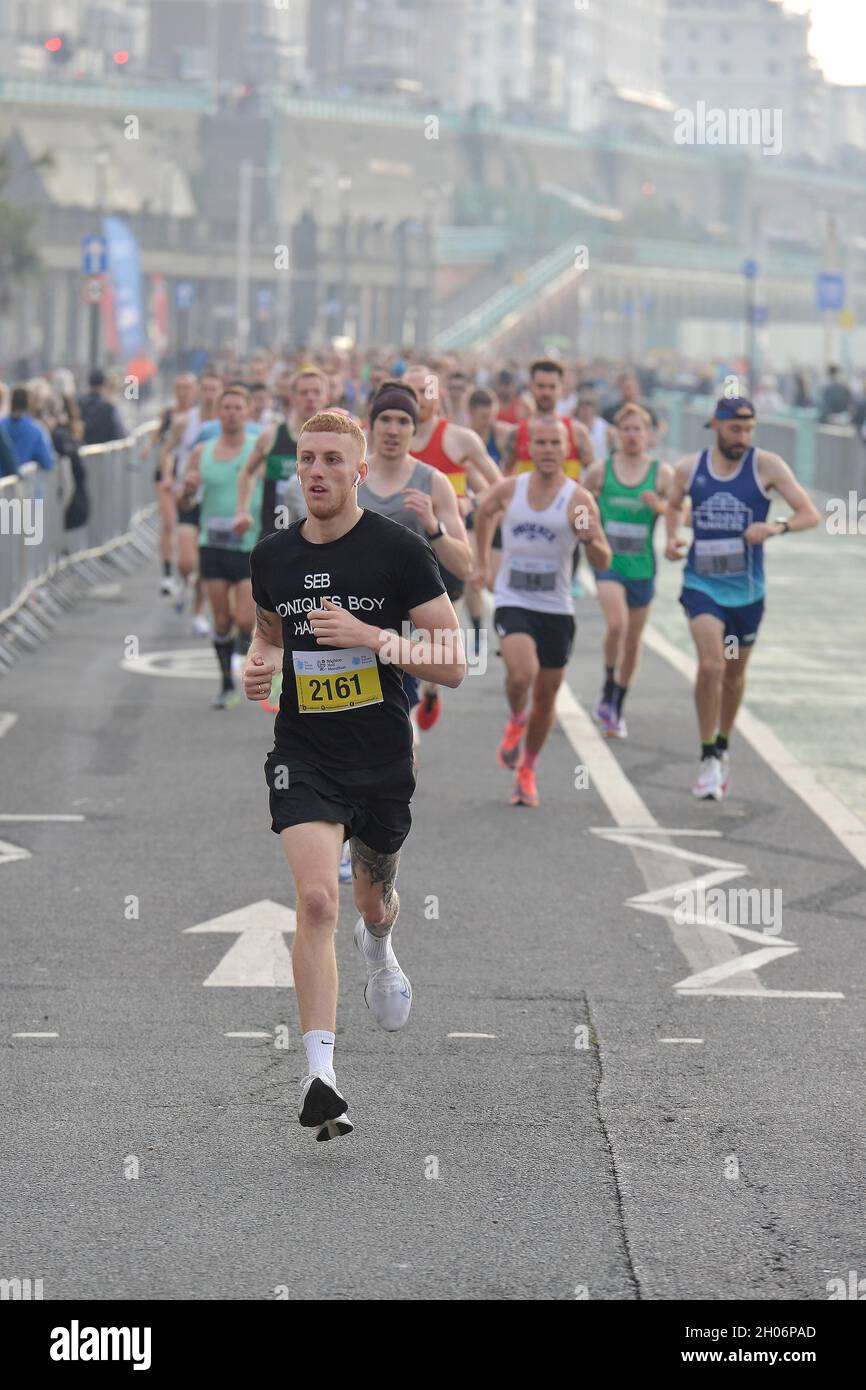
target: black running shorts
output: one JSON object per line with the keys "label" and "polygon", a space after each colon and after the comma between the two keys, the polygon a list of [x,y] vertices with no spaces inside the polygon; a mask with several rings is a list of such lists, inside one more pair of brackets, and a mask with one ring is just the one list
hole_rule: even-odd
{"label": "black running shorts", "polygon": [[231,584],[251,580],[249,552],[211,546],[202,546],[199,552],[199,572],[202,580],[223,580]]}
{"label": "black running shorts", "polygon": [[[381,767],[355,769],[348,767],[337,773],[323,770],[272,750],[265,764],[265,774],[270,794],[271,829],[276,833],[296,825],[321,821],[344,825],[344,839],[355,837],[379,853],[394,854],[402,847],[411,827],[410,801],[415,789],[415,777],[411,756]],[[341,716],[313,715],[301,717],[317,718]]]}
{"label": "black running shorts", "polygon": [[576,629],[574,618],[564,614],[546,614],[513,606],[497,607],[494,616],[495,629],[500,638],[519,633],[529,634],[535,644],[540,667],[547,669],[560,669],[566,666],[571,655]]}
{"label": "black running shorts", "polygon": [[196,504],[192,507],[184,510],[178,508],[177,517],[177,521],[178,525],[189,525],[193,526],[198,530],[200,526],[200,504]]}

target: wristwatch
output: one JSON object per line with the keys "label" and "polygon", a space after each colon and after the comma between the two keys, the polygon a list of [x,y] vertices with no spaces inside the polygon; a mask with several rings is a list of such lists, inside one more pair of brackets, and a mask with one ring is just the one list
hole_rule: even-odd
{"label": "wristwatch", "polygon": [[447,535],[446,529],[442,523],[438,520],[437,525],[437,530],[433,533],[425,533],[429,543],[432,543],[441,538]]}
{"label": "wristwatch", "polygon": [[789,523],[787,519],[780,519],[780,524],[783,529],[779,534],[787,534],[790,529]]}

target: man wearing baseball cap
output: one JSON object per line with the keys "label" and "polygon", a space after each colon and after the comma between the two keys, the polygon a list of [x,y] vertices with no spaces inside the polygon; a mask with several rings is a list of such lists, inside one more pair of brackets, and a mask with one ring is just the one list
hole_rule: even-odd
{"label": "man wearing baseball cap", "polygon": [[[704,800],[720,800],[730,787],[729,739],[744,690],[746,667],[763,616],[765,588],[763,546],[769,538],[817,526],[819,514],[781,456],[752,446],[756,412],[751,402],[740,396],[720,399],[707,425],[715,434],[714,446],[683,458],[676,466],[665,515],[667,531],[666,559],[686,559],[681,602],[687,615],[698,658],[695,698],[701,741],[701,763],[693,794]],[[792,509],[791,515],[778,521],[767,521],[774,489]],[[678,535],[686,496],[691,500],[693,536],[691,546]]]}

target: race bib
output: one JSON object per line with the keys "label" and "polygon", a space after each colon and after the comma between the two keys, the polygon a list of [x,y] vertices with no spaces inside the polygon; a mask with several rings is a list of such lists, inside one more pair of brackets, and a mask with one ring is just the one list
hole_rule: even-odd
{"label": "race bib", "polygon": [[695,569],[698,574],[706,576],[724,576],[746,572],[746,558],[745,543],[742,536],[709,540],[695,540]]}
{"label": "race bib", "polygon": [[241,547],[242,537],[237,535],[233,530],[234,518],[211,518],[207,524],[207,544],[212,546],[237,549]]}
{"label": "race bib", "polygon": [[643,525],[616,521],[608,521],[604,528],[614,555],[635,555],[642,554],[646,546],[647,530]]}
{"label": "race bib", "polygon": [[509,577],[509,587],[516,592],[530,593],[551,592],[555,591],[557,566],[555,562],[540,559],[520,558],[512,561]]}
{"label": "race bib", "polygon": [[293,651],[292,656],[296,685],[299,713],[338,712],[384,702],[377,660],[372,650],[364,646],[347,649],[306,651]]}

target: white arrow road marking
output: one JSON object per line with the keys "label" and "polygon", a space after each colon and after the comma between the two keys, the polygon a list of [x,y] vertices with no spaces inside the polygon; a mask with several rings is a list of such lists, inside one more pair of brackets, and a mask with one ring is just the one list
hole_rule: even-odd
{"label": "white arrow road marking", "polygon": [[18,720],[18,714],[11,712],[0,712],[0,737],[4,737]]}
{"label": "white arrow road marking", "polygon": [[6,841],[0,840],[0,865],[18,860],[22,860],[31,857],[30,852],[22,847],[18,846]]}
{"label": "white arrow road marking", "polygon": [[120,669],[132,673],[149,676],[180,679],[205,679],[213,681],[215,668],[213,650],[209,644],[194,648],[166,650],[143,654],[136,658],[125,658],[120,663]]}
{"label": "white arrow road marking", "polygon": [[271,900],[262,900],[186,929],[185,933],[214,933],[237,934],[238,938],[214,970],[203,982],[203,986],[293,988],[291,957],[284,940],[284,934],[296,931],[296,916],[294,910]]}
{"label": "white arrow road marking", "polygon": [[[674,912],[674,894],[694,891],[747,875],[747,865],[701,854],[670,843],[671,836],[707,833],[660,827],[565,681],[557,695],[557,715],[575,752],[589,770],[591,787],[598,792],[617,824],[613,827],[593,828],[592,833],[630,847],[649,890],[628,900],[627,905],[666,918],[676,943],[694,973],[674,986],[678,994],[700,994],[806,998],[844,998],[842,994],[808,991],[769,991],[754,971],[771,961],[796,952],[801,948],[775,937],[769,946],[766,934],[697,913]],[[690,879],[670,884],[664,864],[659,862],[661,857],[702,867],[705,871]],[[734,937],[760,943],[763,949],[742,955],[735,946]],[[735,976],[736,984],[727,984]]]}

